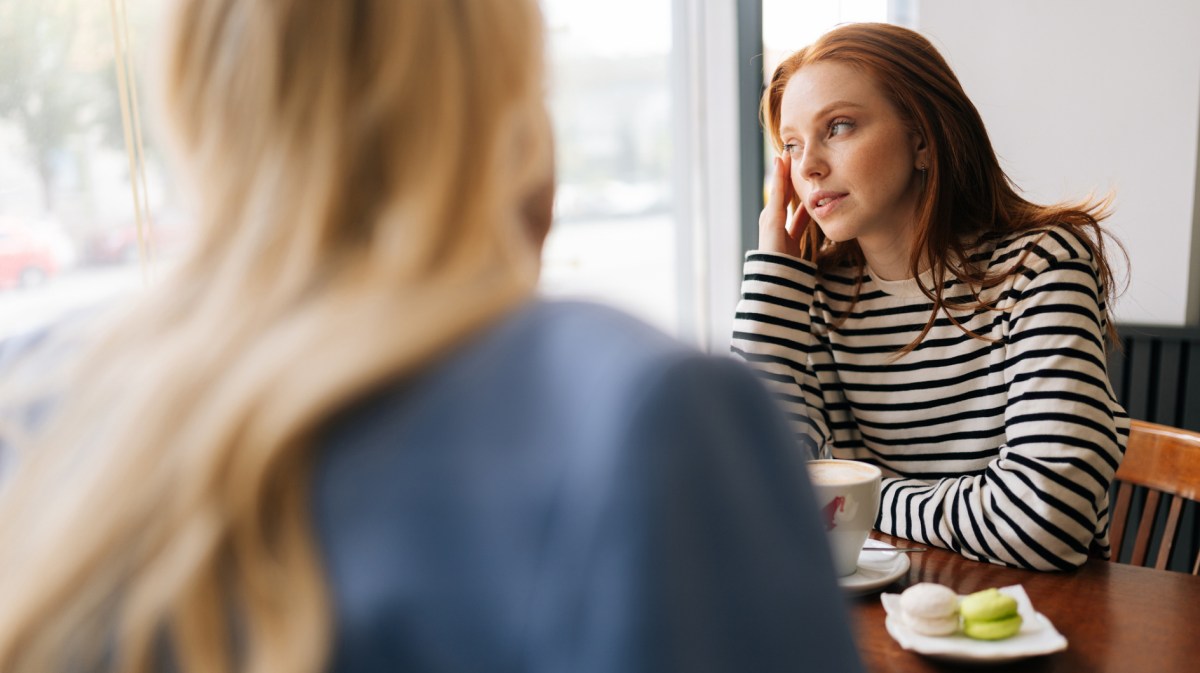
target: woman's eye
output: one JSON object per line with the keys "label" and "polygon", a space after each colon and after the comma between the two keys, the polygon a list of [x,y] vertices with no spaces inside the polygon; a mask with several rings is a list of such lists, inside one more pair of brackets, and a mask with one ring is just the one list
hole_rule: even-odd
{"label": "woman's eye", "polygon": [[800,152],[800,148],[798,144],[794,143],[785,143],[783,146],[783,153],[790,158],[797,158]]}
{"label": "woman's eye", "polygon": [[839,119],[830,123],[829,128],[829,136],[831,137],[839,135],[853,128],[854,124],[851,120]]}

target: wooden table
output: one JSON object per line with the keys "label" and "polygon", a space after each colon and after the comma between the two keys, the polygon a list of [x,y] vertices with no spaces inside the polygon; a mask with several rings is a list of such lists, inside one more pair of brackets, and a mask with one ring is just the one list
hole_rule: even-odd
{"label": "wooden table", "polygon": [[[963,594],[991,587],[1022,584],[1036,610],[1047,616],[1068,641],[1067,651],[985,668],[991,672],[1118,673],[1200,671],[1200,577],[1091,559],[1080,569],[1065,573],[1042,573],[975,562],[943,549],[931,548],[925,552],[910,554],[911,567],[906,575],[883,591],[894,594],[913,584],[924,581],[942,583]],[[873,673],[898,673],[969,670],[979,668],[936,662],[902,649],[885,630],[885,614],[878,593],[852,599],[858,643],[867,670]],[[871,536],[897,546],[915,546],[910,541],[874,532]]]}

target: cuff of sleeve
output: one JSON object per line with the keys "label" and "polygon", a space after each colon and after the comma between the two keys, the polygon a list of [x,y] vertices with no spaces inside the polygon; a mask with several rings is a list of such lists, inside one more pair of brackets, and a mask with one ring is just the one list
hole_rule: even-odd
{"label": "cuff of sleeve", "polygon": [[745,253],[744,274],[745,280],[750,281],[756,276],[766,276],[782,279],[799,285],[811,291],[816,274],[816,268],[812,262],[787,255],[759,250],[752,250]]}

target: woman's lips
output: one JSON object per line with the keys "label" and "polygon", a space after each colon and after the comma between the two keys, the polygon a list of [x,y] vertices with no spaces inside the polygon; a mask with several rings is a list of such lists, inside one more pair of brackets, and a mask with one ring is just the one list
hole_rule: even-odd
{"label": "woman's lips", "polygon": [[819,193],[810,198],[810,215],[816,218],[824,217],[832,212],[843,200],[847,195],[847,193]]}

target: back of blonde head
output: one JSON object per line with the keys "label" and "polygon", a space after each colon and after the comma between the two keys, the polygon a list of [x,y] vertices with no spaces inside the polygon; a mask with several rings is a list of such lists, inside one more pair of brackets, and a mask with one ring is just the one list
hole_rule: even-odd
{"label": "back of blonde head", "polygon": [[85,670],[104,659],[121,671],[150,671],[163,643],[184,670],[321,671],[329,646],[328,598],[308,516],[308,487],[316,436],[329,416],[386,382],[400,380],[529,297],[537,277],[537,248],[521,218],[525,200],[549,180],[551,155],[542,90],[541,18],[532,0],[176,0],[162,62],[162,113],[175,156],[193,191],[200,241],[178,272],[109,328],[73,369],[50,427],[23,446],[17,472],[0,496],[0,671]]}

